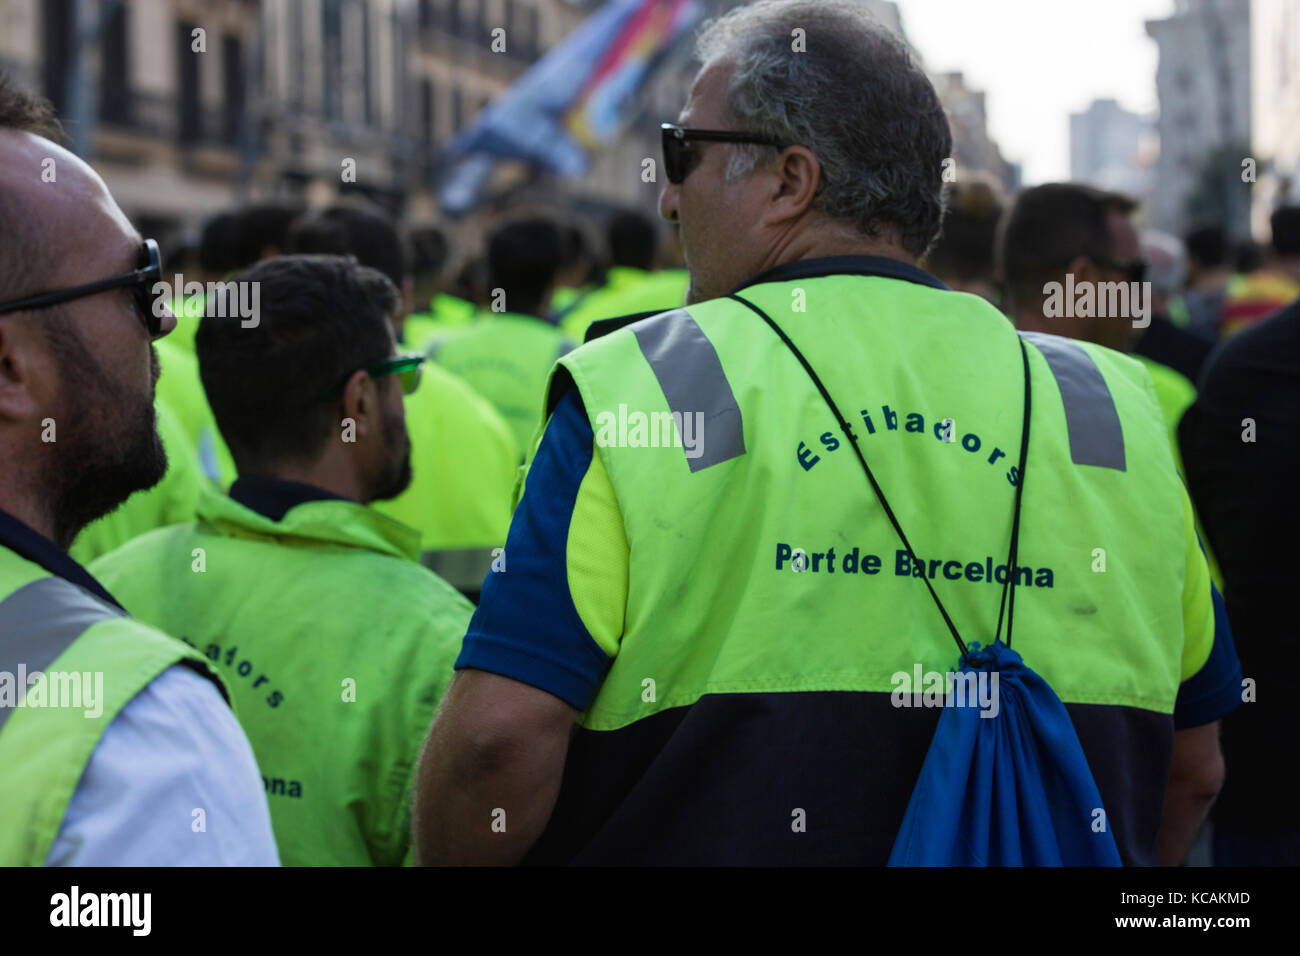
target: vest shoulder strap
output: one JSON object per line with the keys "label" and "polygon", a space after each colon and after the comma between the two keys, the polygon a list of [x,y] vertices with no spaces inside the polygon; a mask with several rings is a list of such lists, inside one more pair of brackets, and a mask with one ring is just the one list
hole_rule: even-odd
{"label": "vest shoulder strap", "polygon": [[182,663],[209,679],[229,702],[224,686],[200,655],[176,640],[134,620],[78,586],[55,576],[43,576],[20,586],[0,603],[0,680],[10,680],[0,712],[0,761],[7,783],[0,795],[0,816],[6,824],[0,832],[0,865],[42,865],[57,835],[70,800],[104,731],[128,702],[167,668]]}
{"label": "vest shoulder strap", "polygon": [[1164,429],[1158,414],[1158,403],[1150,377],[1141,364],[1127,357],[1095,345],[1049,334],[1024,332],[1021,337],[1035,346],[1045,360],[1056,382],[1064,408],[1071,457],[1074,464],[1099,466],[1126,471],[1127,459],[1119,408],[1124,407],[1126,412],[1139,413],[1133,402],[1138,393],[1145,395],[1149,421],[1160,430]]}
{"label": "vest shoulder strap", "polygon": [[[560,358],[557,367],[565,370],[586,396],[590,377],[583,370],[594,369],[594,362],[608,362],[610,350],[621,349],[625,353],[616,360],[626,363],[636,351],[649,367],[670,413],[680,429],[683,415],[701,415],[706,437],[701,444],[702,455],[685,457],[691,473],[743,456],[746,452],[743,415],[714,345],[687,308],[680,308],[650,315],[625,326],[636,346],[634,352],[627,337],[610,334]],[[548,410],[552,410],[562,393],[553,371]],[[589,409],[591,415],[601,410]]]}

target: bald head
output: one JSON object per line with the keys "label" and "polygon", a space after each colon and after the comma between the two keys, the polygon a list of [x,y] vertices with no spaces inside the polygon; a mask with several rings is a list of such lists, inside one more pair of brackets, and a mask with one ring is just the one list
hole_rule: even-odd
{"label": "bald head", "polygon": [[[156,431],[153,404],[158,365],[136,288],[125,286],[73,298],[59,305],[0,313],[0,507],[65,548],[82,526],[109,511],[136,490],[156,484],[166,463]],[[0,79],[0,303],[80,286],[131,272],[140,264],[142,239],[92,167],[49,137],[62,138],[47,105]],[[175,326],[169,315],[162,323],[164,333]]]}
{"label": "bald head", "polygon": [[98,174],[80,158],[58,144],[34,133],[0,127],[0,233],[6,237],[0,252],[0,296],[5,300],[109,275],[134,267],[140,238]]}
{"label": "bald head", "polygon": [[[8,165],[0,169],[0,234],[8,238],[0,246],[0,302],[15,297],[15,282],[20,281],[19,273],[23,267],[23,253],[44,252],[38,245],[40,236],[30,209],[25,206],[23,193],[11,188],[6,174],[10,172]],[[19,87],[4,73],[0,73],[0,136],[26,136],[52,144],[62,145],[66,138],[49,102],[33,95]]]}

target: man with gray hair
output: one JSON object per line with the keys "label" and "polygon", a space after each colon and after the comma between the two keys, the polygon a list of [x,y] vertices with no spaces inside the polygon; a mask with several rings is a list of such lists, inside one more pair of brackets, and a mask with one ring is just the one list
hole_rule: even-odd
{"label": "man with gray hair", "polygon": [[[1104,803],[1105,826],[1126,862],[1154,862],[1177,725],[1185,705],[1213,713],[1231,693],[1232,670],[1215,657],[1208,579],[1156,406],[1136,364],[1109,351],[1044,336],[1023,349],[1015,331],[985,299],[953,292],[914,264],[939,234],[951,136],[934,88],[901,42],[853,2],[800,0],[742,5],[704,28],[700,69],[679,122],[664,125],[663,217],[678,224],[691,281],[687,307],[628,322],[597,322],[585,345],[557,361],[546,396],[547,424],[531,462],[498,573],[489,575],[422,760],[413,818],[421,862],[725,864],[886,863],[942,710],[945,678],[957,660],[953,637],[992,641],[998,596],[1013,586],[1017,648],[1066,703]],[[1027,371],[1033,383],[1034,454],[1019,559],[1005,559],[1026,461],[1019,451],[1028,428]],[[1179,683],[1206,670],[1217,679],[1184,702]],[[983,692],[961,697],[991,718],[999,704]],[[1096,547],[1110,554],[1112,574],[1089,566]],[[669,415],[678,433],[663,442],[653,424]]]}

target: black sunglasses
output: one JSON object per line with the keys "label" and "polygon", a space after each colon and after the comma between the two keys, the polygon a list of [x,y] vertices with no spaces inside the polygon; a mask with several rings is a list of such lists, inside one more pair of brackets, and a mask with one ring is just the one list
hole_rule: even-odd
{"label": "black sunglasses", "polygon": [[690,145],[691,141],[746,143],[784,148],[784,144],[770,137],[755,133],[696,129],[669,123],[661,123],[661,133],[665,172],[670,183],[680,185],[689,173],[694,155]]}
{"label": "black sunglasses", "polygon": [[161,264],[159,248],[155,240],[145,239],[140,250],[139,266],[132,271],[94,282],[61,290],[47,292],[0,304],[0,315],[17,311],[40,309],[122,287],[134,287],[135,304],[142,322],[152,338],[157,338],[161,333],[162,316],[154,314],[152,288],[161,278]]}

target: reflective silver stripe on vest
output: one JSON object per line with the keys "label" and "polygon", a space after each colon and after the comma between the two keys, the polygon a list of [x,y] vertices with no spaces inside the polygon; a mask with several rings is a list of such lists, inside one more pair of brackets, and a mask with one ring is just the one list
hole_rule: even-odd
{"label": "reflective silver stripe on vest", "polygon": [[[15,591],[0,603],[0,670],[16,676],[21,663],[28,674],[44,670],[93,625],[109,618],[126,616],[121,610],[100,600],[76,585],[56,576],[49,576],[29,583]],[[0,729],[12,712],[12,708],[0,706]],[[26,686],[15,688],[19,694],[25,694]]]}
{"label": "reflective silver stripe on vest", "polygon": [[630,326],[646,359],[652,369],[674,416],[702,413],[703,429],[696,437],[700,444],[698,457],[686,457],[691,473],[745,455],[742,415],[714,347],[695,321],[684,309],[676,309],[634,323]]}
{"label": "reflective silver stripe on vest", "polygon": [[1113,398],[1098,367],[1086,350],[1075,342],[1061,337],[1036,333],[1020,333],[1041,352],[1054,376],[1063,401],[1072,460],[1077,464],[1107,467],[1122,471],[1127,469],[1122,429]]}

